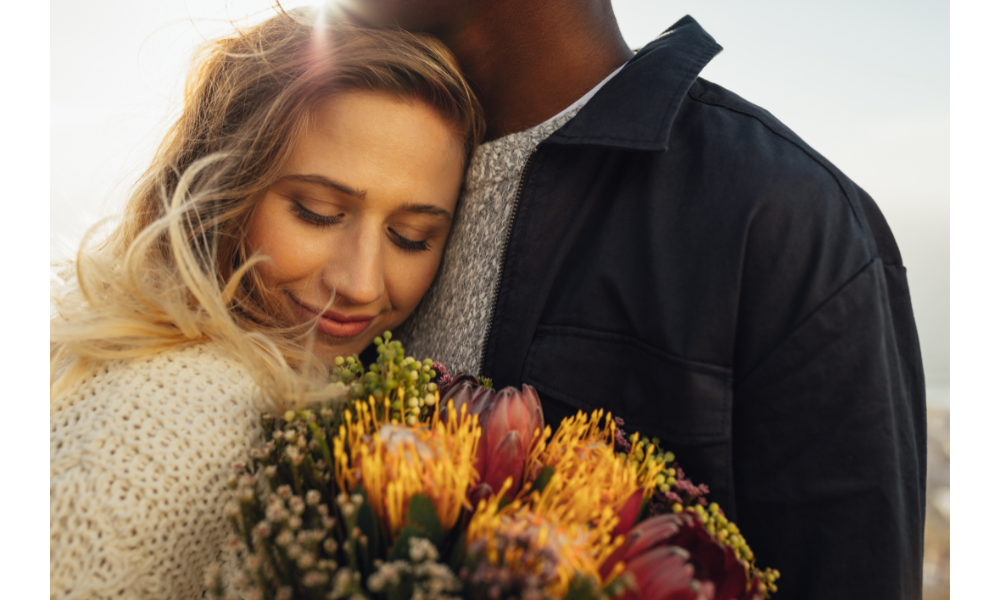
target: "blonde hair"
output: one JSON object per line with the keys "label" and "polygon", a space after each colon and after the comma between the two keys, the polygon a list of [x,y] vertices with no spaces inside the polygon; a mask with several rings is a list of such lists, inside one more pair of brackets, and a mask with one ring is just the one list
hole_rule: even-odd
{"label": "blonde hair", "polygon": [[326,366],[309,351],[313,327],[288,327],[277,321],[271,298],[253,267],[266,258],[249,254],[245,233],[258,200],[279,177],[294,144],[308,126],[310,111],[333,95],[347,91],[376,91],[407,101],[422,100],[439,112],[464,142],[466,161],[486,131],[480,107],[447,49],[432,37],[395,30],[371,30],[328,19],[315,8],[288,10],[232,36],[209,43],[197,55],[187,81],[182,114],[167,133],[151,165],[130,194],[121,223],[105,240],[93,245],[93,229],[84,240],[74,262],[63,267],[67,284],[52,296],[56,314],[50,324],[50,395],[55,398],[104,361],[140,357],[210,340],[220,344],[247,367],[268,399],[279,406],[298,399],[326,379]]}

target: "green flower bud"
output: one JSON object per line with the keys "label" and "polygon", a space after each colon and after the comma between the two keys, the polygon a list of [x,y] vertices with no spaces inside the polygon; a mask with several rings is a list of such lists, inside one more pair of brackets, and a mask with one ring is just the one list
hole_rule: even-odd
{"label": "green flower bud", "polygon": [[338,366],[343,366],[344,362],[344,358],[340,356],[337,356],[334,361],[335,365]]}
{"label": "green flower bud", "polygon": [[670,464],[674,463],[675,461],[675,457],[673,453],[669,451],[668,451],[665,456],[665,463]]}
{"label": "green flower bud", "polygon": [[382,337],[380,336],[376,336],[373,342],[377,345],[375,346],[380,346],[384,343]]}

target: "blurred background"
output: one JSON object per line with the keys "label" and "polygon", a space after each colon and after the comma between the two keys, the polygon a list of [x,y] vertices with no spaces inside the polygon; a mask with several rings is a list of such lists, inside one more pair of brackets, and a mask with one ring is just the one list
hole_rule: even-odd
{"label": "blurred background", "polygon": [[[638,49],[687,13],[693,16],[726,49],[708,65],[702,76],[769,110],[874,197],[891,226],[906,263],[928,387],[928,503],[924,574],[926,600],[949,598],[950,524],[949,179],[949,3],[945,0],[842,0],[832,3],[785,0],[611,0],[626,42]],[[272,0],[160,0],[140,3],[122,0],[51,0],[51,103],[50,256],[53,261],[71,256],[85,231],[100,219],[119,211],[126,194],[147,164],[171,120],[179,113],[184,74],[196,45],[232,30],[230,20],[258,20],[270,16]],[[309,2],[288,0],[286,9]]]}

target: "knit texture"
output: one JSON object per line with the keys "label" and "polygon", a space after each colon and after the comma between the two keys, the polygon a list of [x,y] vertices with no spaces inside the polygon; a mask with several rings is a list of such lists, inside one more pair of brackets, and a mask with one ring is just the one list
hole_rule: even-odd
{"label": "knit texture", "polygon": [[482,349],[488,335],[494,293],[498,285],[505,252],[505,236],[512,220],[521,174],[531,153],[537,145],[575,116],[582,104],[538,126],[482,144],[477,148],[466,174],[464,189],[437,277],[419,306],[398,332],[398,336],[413,357],[430,357],[445,364],[451,372],[479,373]]}
{"label": "knit texture", "polygon": [[54,599],[114,598],[187,599],[203,597],[205,570],[216,561],[225,567],[230,526],[223,509],[233,497],[226,483],[234,463],[247,461],[250,447],[262,441],[255,387],[245,368],[213,345],[203,344],[128,362],[118,361],[106,364],[77,387],[51,402],[50,426],[50,597]]}

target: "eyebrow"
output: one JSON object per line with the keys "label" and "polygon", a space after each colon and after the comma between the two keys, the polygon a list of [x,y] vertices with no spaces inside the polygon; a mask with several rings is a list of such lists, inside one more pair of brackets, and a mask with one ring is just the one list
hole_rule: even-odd
{"label": "eyebrow", "polygon": [[368,190],[359,190],[342,183],[334,181],[320,175],[306,174],[295,174],[286,176],[282,178],[297,181],[316,184],[331,188],[341,192],[360,199],[364,199]]}
{"label": "eyebrow", "polygon": [[401,209],[408,212],[420,214],[426,214],[438,217],[450,223],[453,218],[451,212],[436,206],[425,204],[415,204],[407,203],[402,206]]}

